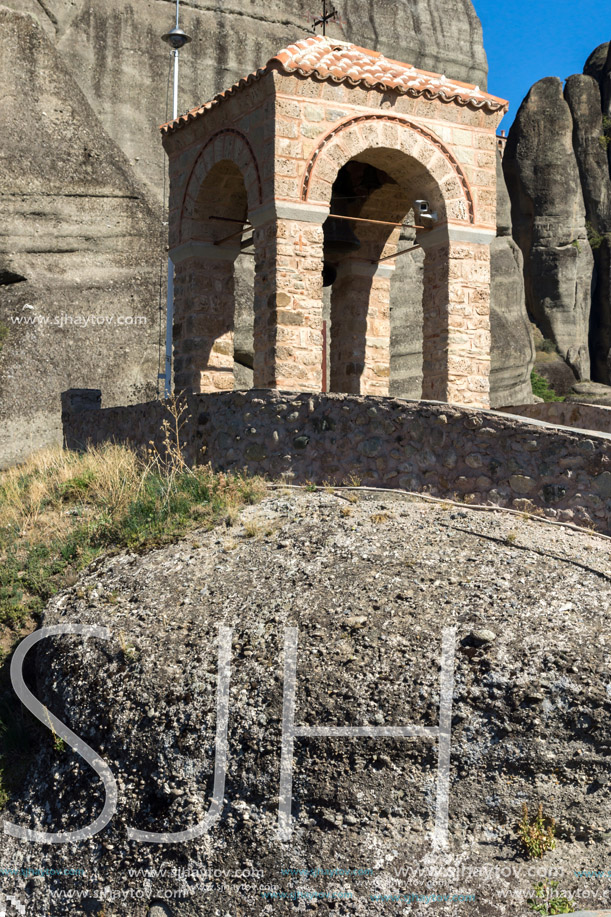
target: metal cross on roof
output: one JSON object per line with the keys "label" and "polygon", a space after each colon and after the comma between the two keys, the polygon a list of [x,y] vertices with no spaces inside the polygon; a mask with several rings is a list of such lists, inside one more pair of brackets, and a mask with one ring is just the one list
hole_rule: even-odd
{"label": "metal cross on roof", "polygon": [[327,13],[327,0],[323,0],[323,16],[315,19],[313,23],[313,27],[315,30],[317,26],[322,25],[322,32],[323,36],[326,35],[326,23],[332,21],[337,21],[337,16],[338,14],[336,8]]}

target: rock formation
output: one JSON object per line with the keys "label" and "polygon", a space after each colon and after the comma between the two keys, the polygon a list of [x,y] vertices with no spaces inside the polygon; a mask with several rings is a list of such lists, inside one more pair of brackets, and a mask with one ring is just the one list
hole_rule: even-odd
{"label": "rock formation", "polygon": [[[165,161],[156,127],[167,118],[168,48],[159,39],[173,25],[174,3],[155,0],[78,0],[25,0],[37,14],[105,127],[129,158],[135,171],[161,201]],[[313,18],[321,12],[320,0],[305,5],[302,0],[274,0],[264,5],[247,0],[234,0],[230,5],[216,0],[192,0],[181,5],[181,24],[194,40],[182,53],[179,105],[181,112],[205,101],[266,62],[277,50],[308,34]],[[330,25],[328,33],[422,68],[486,87],[487,63],[483,47],[481,25],[470,0],[336,0],[341,25]],[[8,0],[8,5],[23,10],[24,0]]]}
{"label": "rock formation", "polygon": [[[507,917],[520,913],[542,874],[519,848],[515,829],[523,802],[557,820],[557,846],[540,865],[561,880],[561,890],[583,906],[602,904],[608,891],[610,708],[606,691],[608,635],[603,610],[611,602],[607,545],[589,532],[570,532],[530,519],[394,500],[392,494],[348,504],[339,495],[301,493],[272,496],[221,530],[202,531],[142,556],[123,554],[93,564],[73,587],[51,601],[43,623],[108,627],[109,638],[63,636],[44,640],[38,648],[35,695],[105,759],[118,784],[118,810],[108,826],[88,842],[44,847],[45,880],[28,878],[40,867],[40,846],[4,835],[2,857],[14,875],[0,875],[0,889],[16,893],[38,915],[113,913],[113,917],[146,917],[153,900],[165,901],[171,917],[264,917],[309,912],[304,899],[317,892],[317,916],[391,917],[404,912],[404,894],[474,895],[459,904],[437,903],[433,913]],[[288,744],[293,767],[290,841],[278,838],[279,781],[283,731],[291,680],[284,667],[287,628],[296,628],[295,727],[437,727],[440,720],[440,665],[443,628],[455,628],[447,643],[454,676],[450,750],[448,847],[437,851],[430,840],[436,817],[438,742],[435,736],[303,736]],[[44,733],[22,794],[2,815],[19,826],[54,832],[85,827],[101,812],[104,788],[92,769],[69,749],[57,750],[48,729]],[[127,829],[174,832],[194,828],[209,811],[222,740],[216,744],[217,664],[220,627],[231,628],[226,777],[218,820],[197,840],[156,845],[128,840]],[[63,894],[79,895],[79,907],[68,911]],[[592,870],[592,878],[579,880],[574,869]]]}
{"label": "rock formation", "polygon": [[601,94],[598,82],[591,76],[576,74],[568,79],[565,88],[565,95],[573,120],[573,143],[583,192],[587,225],[595,262],[593,281],[590,327],[590,349],[592,364],[591,377],[608,383],[611,367],[608,362],[611,345],[611,238],[607,235],[611,230],[611,181],[607,151],[600,139],[605,137],[602,117]]}
{"label": "rock formation", "polygon": [[0,466],[18,460],[33,449],[61,439],[59,393],[69,385],[102,384],[109,403],[141,401],[154,396],[157,365],[158,315],[157,304],[160,240],[159,222],[124,153],[105,131],[56,50],[32,17],[0,7],[0,56],[3,90],[0,107],[4,156],[0,159],[0,184],[3,200],[3,231],[0,242]]}
{"label": "rock formation", "polygon": [[[399,397],[414,399],[421,398],[422,391],[423,369],[422,349],[423,345],[423,301],[424,265],[424,250],[418,250],[398,258],[391,282],[391,325],[390,394]],[[416,231],[407,227],[401,233],[398,244],[398,250],[411,246],[415,242]]]}
{"label": "rock formation", "polygon": [[524,101],[509,134],[504,164],[512,205],[514,235],[524,253],[527,308],[543,335],[554,345],[578,379],[611,384],[611,120],[611,43],[607,42],[594,50],[586,62],[583,73],[570,76],[563,91],[560,79],[548,78],[537,82]]}
{"label": "rock formation", "polygon": [[587,236],[585,204],[573,144],[573,122],[569,106],[563,95],[562,82],[556,78],[545,78],[534,85],[521,106],[509,133],[503,165],[512,204],[513,234],[524,254],[524,275],[527,308],[546,338],[551,339],[580,379],[590,378],[588,339],[593,259]]}
{"label": "rock formation", "polygon": [[495,408],[515,404],[526,404],[532,402],[532,393],[530,376],[534,357],[534,345],[525,304],[522,252],[512,237],[510,202],[503,174],[500,152],[497,159],[497,236],[491,245],[491,407]]}
{"label": "rock formation", "polygon": [[597,47],[587,60],[584,69],[584,74],[591,76],[597,81],[600,87],[603,115],[611,115],[611,42],[606,42]]}

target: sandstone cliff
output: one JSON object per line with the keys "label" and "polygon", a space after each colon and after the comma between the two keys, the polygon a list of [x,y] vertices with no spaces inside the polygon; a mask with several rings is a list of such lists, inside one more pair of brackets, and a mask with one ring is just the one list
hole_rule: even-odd
{"label": "sandstone cliff", "polygon": [[503,174],[500,152],[497,158],[497,236],[491,245],[491,408],[497,408],[513,404],[527,404],[533,401],[530,378],[535,352],[525,301],[522,252],[512,237],[512,229],[509,197]]}
{"label": "sandstone cliff", "polygon": [[34,448],[60,439],[60,392],[68,386],[99,383],[111,404],[152,397],[157,369],[157,292],[160,237],[158,220],[122,151],[106,132],[56,51],[34,19],[0,6],[0,52],[3,92],[0,102],[3,154],[0,160],[0,187],[3,199],[3,228],[0,246],[0,466],[18,460]]}
{"label": "sandstone cliff", "polygon": [[[168,77],[168,50],[159,37],[173,25],[174,0],[131,0],[26,0],[38,13],[46,29],[107,131],[126,153],[139,177],[148,184],[160,202],[162,197],[164,158],[156,127],[166,119],[166,88]],[[308,35],[313,19],[322,10],[320,0],[273,0],[265,5],[247,0],[194,0],[181,4],[181,24],[194,40],[183,52],[179,102],[181,112],[208,99],[264,63],[283,46]],[[342,24],[329,26],[329,34],[381,51],[391,57],[485,87],[487,71],[481,25],[470,0],[336,0]],[[8,5],[22,10],[24,0],[9,0]]]}
{"label": "sandstone cliff", "polygon": [[571,76],[564,87],[558,78],[545,78],[534,85],[522,105],[509,134],[504,160],[504,170],[511,197],[514,236],[523,252],[527,308],[543,335],[554,344],[578,380],[590,379],[608,385],[611,381],[611,199],[610,151],[611,123],[607,120],[611,110],[611,48],[609,42],[596,48],[584,65],[584,73]]}

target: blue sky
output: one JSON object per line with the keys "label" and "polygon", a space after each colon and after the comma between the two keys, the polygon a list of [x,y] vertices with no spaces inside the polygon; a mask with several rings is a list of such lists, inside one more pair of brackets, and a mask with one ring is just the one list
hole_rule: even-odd
{"label": "blue sky", "polygon": [[509,112],[501,124],[501,128],[509,129],[522,100],[534,82],[546,76],[557,76],[564,79],[574,73],[581,72],[586,59],[596,46],[611,39],[611,3],[606,0],[512,0],[472,0],[484,30],[484,42],[489,64],[488,92],[510,100]]}

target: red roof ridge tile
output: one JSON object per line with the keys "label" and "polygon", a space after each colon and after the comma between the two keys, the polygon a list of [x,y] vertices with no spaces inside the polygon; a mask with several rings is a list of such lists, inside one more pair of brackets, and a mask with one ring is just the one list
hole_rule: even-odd
{"label": "red roof ridge tile", "polygon": [[282,49],[268,61],[266,65],[250,74],[202,105],[161,126],[161,130],[166,133],[172,132],[201,116],[227,98],[250,85],[273,70],[304,76],[312,76],[337,83],[345,82],[352,86],[363,85],[415,96],[426,95],[427,100],[438,98],[443,101],[490,111],[507,111],[508,104],[505,100],[491,95],[476,86],[435,73],[417,69],[413,65],[385,57],[381,52],[366,49],[345,41],[318,35],[302,39]]}

